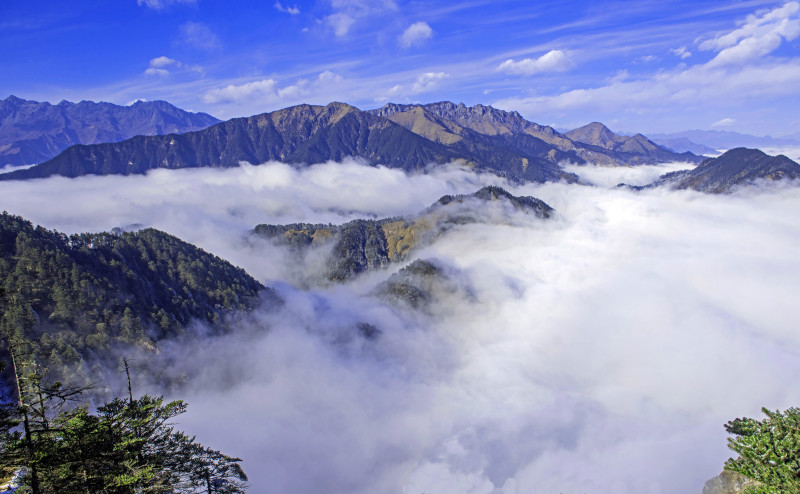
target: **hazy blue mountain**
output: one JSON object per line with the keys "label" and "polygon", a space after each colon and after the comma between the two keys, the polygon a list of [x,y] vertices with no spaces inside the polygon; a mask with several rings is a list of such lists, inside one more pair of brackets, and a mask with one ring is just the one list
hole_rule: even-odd
{"label": "hazy blue mountain", "polygon": [[56,105],[9,96],[0,102],[0,168],[7,165],[25,165],[43,162],[55,156],[65,149],[76,144],[91,144],[122,141],[137,135],[152,135],[184,132],[201,129],[220,122],[215,118],[204,113],[192,113],[179,109],[164,101],[137,102],[129,106],[121,106],[103,102],[82,101],[78,103],[63,101]]}
{"label": "hazy blue mountain", "polygon": [[689,130],[685,131],[672,133],[662,133],[650,134],[650,137],[655,140],[668,139],[675,139],[686,138],[693,142],[707,146],[717,150],[724,150],[742,147],[755,148],[800,145],[800,139],[784,138],[774,138],[770,136],[756,136],[729,131],[711,130]]}
{"label": "hazy blue mountain", "polygon": [[713,156],[718,154],[717,150],[705,145],[696,143],[685,137],[678,138],[653,139],[653,142],[679,153],[684,152],[690,152],[696,155],[709,155]]}
{"label": "hazy blue mountain", "polygon": [[[573,131],[573,136],[560,133],[551,127],[540,125],[525,119],[517,112],[509,112],[482,105],[468,106],[447,102],[441,102],[422,105],[388,104],[371,112],[391,119],[422,135],[444,142],[458,143],[460,138],[467,140],[466,129],[483,135],[507,149],[524,149],[535,142],[540,159],[545,156],[556,163],[566,158],[574,162],[573,155],[586,162],[605,165],[623,165],[679,161],[700,162],[699,158],[691,154],[679,154],[652,143],[642,136],[629,139],[630,144],[612,148],[599,145],[588,137],[595,124]],[[614,136],[618,139],[626,139],[621,136]]]}
{"label": "hazy blue mountain", "polygon": [[674,172],[662,176],[659,180],[647,187],[666,186],[676,189],[691,189],[711,193],[727,193],[738,187],[750,184],[758,180],[776,180],[796,179],[800,178],[800,165],[783,155],[770,156],[757,149],[736,148],[726,152],[717,158],[708,158],[694,169]]}
{"label": "hazy blue mountain", "polygon": [[484,222],[509,221],[509,211],[517,211],[548,219],[554,210],[541,200],[531,197],[516,197],[499,187],[489,186],[467,196],[444,196],[420,214],[405,218],[391,218],[376,220],[355,220],[341,225],[307,224],[274,225],[262,224],[254,227],[253,234],[269,239],[278,244],[289,246],[295,249],[301,259],[310,248],[332,246],[327,253],[326,272],[321,274],[321,278],[331,281],[346,281],[365,271],[379,269],[391,263],[406,260],[408,256],[417,246],[426,244],[434,238],[455,225]]}
{"label": "hazy blue mountain", "polygon": [[53,159],[30,168],[0,175],[0,180],[40,178],[55,175],[74,177],[89,174],[139,174],[154,168],[223,167],[238,166],[241,160],[256,164],[271,160],[303,165],[342,159],[349,156],[360,158],[368,162],[406,171],[421,170],[433,163],[445,163],[460,159],[478,170],[492,172],[518,180],[539,181],[558,180],[577,181],[576,175],[565,172],[555,163],[555,151],[545,159],[539,157],[536,143],[522,139],[518,147],[510,150],[496,143],[477,140],[467,145],[450,146],[421,136],[390,120],[342,103],[332,103],[326,106],[301,105],[251,117],[233,119],[199,131],[161,136],[139,136],[117,143],[71,147]]}

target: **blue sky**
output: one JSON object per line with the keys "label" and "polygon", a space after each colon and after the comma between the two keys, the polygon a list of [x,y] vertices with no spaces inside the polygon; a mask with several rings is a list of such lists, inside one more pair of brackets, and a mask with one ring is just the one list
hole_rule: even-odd
{"label": "blue sky", "polygon": [[700,128],[782,136],[800,132],[800,5],[797,1],[561,1],[557,2],[487,1],[322,0],[318,1],[116,0],[95,1],[9,0],[0,4],[0,94],[53,102],[84,99],[126,104],[138,99],[163,99],[188,110],[207,112],[223,119],[255,114],[301,103],[346,102],[362,108],[375,108],[387,102],[428,102],[446,100],[517,110],[532,121],[569,129],[597,120],[618,131],[654,133]]}

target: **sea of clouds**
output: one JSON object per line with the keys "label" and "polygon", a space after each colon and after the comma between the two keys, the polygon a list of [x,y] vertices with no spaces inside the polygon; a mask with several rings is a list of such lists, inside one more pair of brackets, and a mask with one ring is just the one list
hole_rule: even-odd
{"label": "sea of clouds", "polygon": [[[615,187],[618,183],[643,184],[682,165],[622,168],[572,167],[589,185],[509,184],[496,177],[445,166],[417,175],[352,162],[317,165],[300,170],[278,163],[229,169],[155,170],[144,176],[63,178],[0,183],[0,208],[67,233],[140,225],[159,228],[233,262],[279,292],[283,306],[266,305],[242,321],[236,333],[163,345],[162,354],[172,356],[173,370],[189,377],[179,396],[190,404],[178,427],[206,444],[241,458],[255,493],[375,492],[582,492],[655,493],[700,492],[705,481],[718,474],[729,455],[723,423],[739,416],[758,416],[762,406],[777,410],[798,405],[800,362],[799,303],[800,188],[780,184],[716,196],[687,191],[649,190],[637,192]],[[539,197],[557,210],[551,220],[521,216],[509,224],[477,224],[457,226],[412,256],[436,260],[464,290],[443,295],[427,313],[393,305],[371,293],[401,265],[337,286],[314,286],[296,282],[314,278],[292,266],[292,253],[246,235],[257,223],[340,223],[356,218],[378,218],[417,213],[445,194],[470,193],[487,184],[502,185],[515,194]],[[381,334],[368,339],[357,331],[359,323],[372,324]]]}

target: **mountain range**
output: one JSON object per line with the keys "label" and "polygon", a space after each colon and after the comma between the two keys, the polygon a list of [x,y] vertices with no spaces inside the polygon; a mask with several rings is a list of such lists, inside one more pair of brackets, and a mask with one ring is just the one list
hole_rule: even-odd
{"label": "mountain range", "polygon": [[39,163],[50,159],[69,147],[78,144],[92,144],[123,141],[137,135],[150,135],[186,132],[205,128],[220,121],[206,113],[193,113],[182,110],[164,101],[137,102],[129,106],[121,106],[103,102],[82,101],[78,103],[63,101],[55,105],[49,103],[21,99],[12,95],[0,102],[0,168],[9,165],[19,166]]}
{"label": "mountain range", "polygon": [[655,133],[649,135],[653,140],[669,147],[668,141],[674,143],[678,140],[686,139],[690,142],[718,150],[727,150],[740,147],[757,148],[792,146],[800,146],[800,136],[793,135],[777,138],[769,136],[755,136],[731,131],[711,130],[689,130],[675,133]]}
{"label": "mountain range", "polygon": [[[250,117],[234,119],[197,131],[180,134],[138,136],[121,142],[73,146],[52,159],[30,168],[0,175],[0,180],[40,178],[55,175],[74,177],[89,174],[137,174],[154,168],[231,167],[245,161],[255,164],[276,160],[301,166],[351,157],[405,171],[422,170],[430,165],[459,161],[479,171],[491,172],[518,181],[577,181],[577,176],[562,169],[560,163],[583,164],[587,162],[609,165],[654,163],[666,161],[700,161],[691,153],[677,154],[655,144],[640,135],[630,138],[615,136],[616,147],[608,148],[588,135],[580,135],[586,142],[572,139],[550,128],[527,121],[515,112],[507,112],[480,105],[471,107],[445,102],[426,105],[403,105],[389,104],[377,110],[363,111],[343,103],[332,103],[326,106],[301,105]],[[602,135],[613,134],[606,129]]]}

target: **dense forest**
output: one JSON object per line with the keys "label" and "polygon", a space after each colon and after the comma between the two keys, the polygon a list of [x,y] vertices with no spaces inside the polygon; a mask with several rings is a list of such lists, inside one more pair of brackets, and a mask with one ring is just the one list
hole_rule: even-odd
{"label": "dense forest", "polygon": [[38,360],[58,378],[77,383],[98,380],[105,371],[119,366],[103,360],[128,348],[152,352],[160,339],[179,335],[192,320],[203,321],[222,331],[226,314],[254,307],[259,293],[266,288],[240,268],[168,234],[152,229],[130,232],[66,235],[37,226],[19,217],[4,212],[0,217],[0,285],[6,294],[0,299],[0,328],[3,338],[19,337],[30,343]]}

